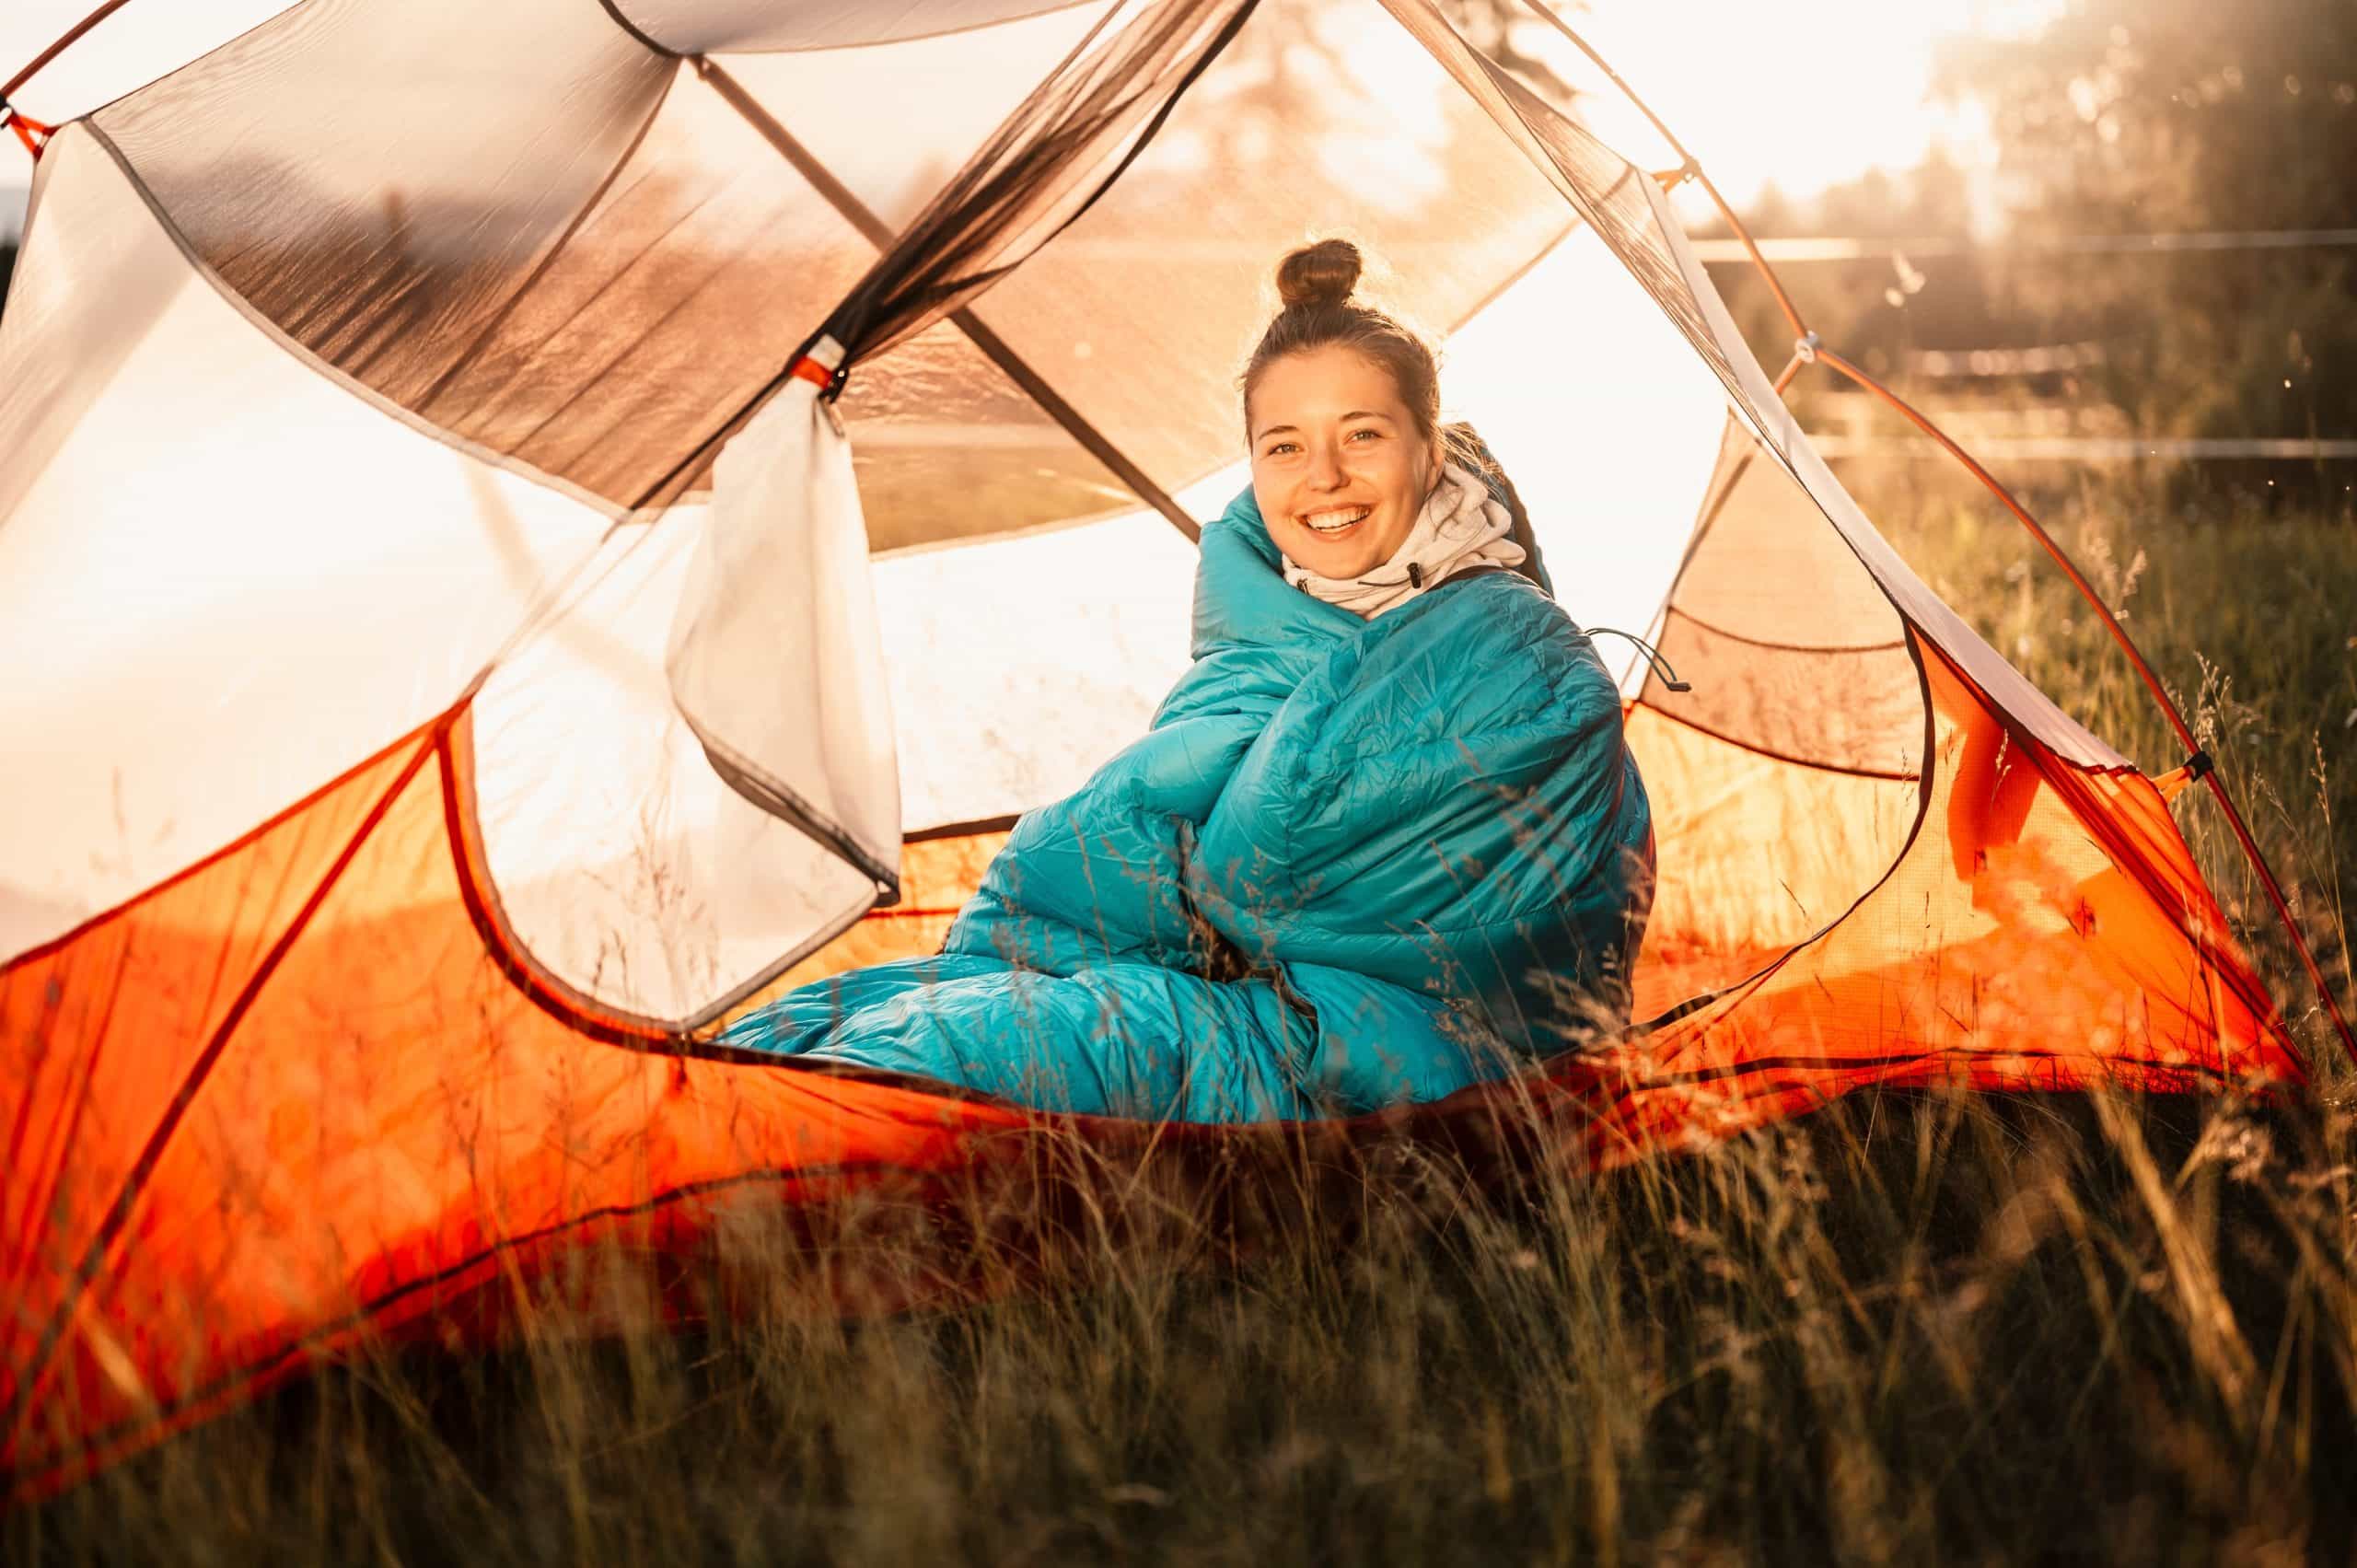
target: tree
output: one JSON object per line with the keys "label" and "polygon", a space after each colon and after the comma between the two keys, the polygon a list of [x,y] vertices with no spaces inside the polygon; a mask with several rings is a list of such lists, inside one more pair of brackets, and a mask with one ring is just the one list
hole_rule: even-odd
{"label": "tree", "polygon": [[[2028,240],[2177,232],[2298,231],[2357,227],[2357,5],[2340,0],[2074,0],[2063,15],[2031,38],[1954,44],[1941,64],[1939,90],[1988,108],[2014,203],[2014,233]],[[2253,436],[2357,435],[2357,251],[2315,245],[2149,254],[2020,255],[2004,269],[2013,298],[2060,338],[2105,341],[2104,389],[2143,431]]]}

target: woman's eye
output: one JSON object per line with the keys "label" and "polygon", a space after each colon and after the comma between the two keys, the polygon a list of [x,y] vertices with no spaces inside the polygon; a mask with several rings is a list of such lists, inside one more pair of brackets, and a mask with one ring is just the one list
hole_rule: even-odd
{"label": "woman's eye", "polygon": [[1370,440],[1380,439],[1381,433],[1372,428],[1363,428],[1351,432],[1347,438],[1355,442],[1363,437]]}
{"label": "woman's eye", "polygon": [[1298,449],[1293,443],[1277,443],[1267,449],[1266,456],[1278,456],[1288,455]]}

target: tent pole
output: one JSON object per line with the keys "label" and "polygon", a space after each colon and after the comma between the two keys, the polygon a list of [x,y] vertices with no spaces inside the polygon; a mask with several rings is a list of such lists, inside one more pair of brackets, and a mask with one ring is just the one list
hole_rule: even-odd
{"label": "tent pole", "polygon": [[[1612,82],[1683,160],[1683,166],[1701,185],[1766,283],[1805,349],[1776,380],[1780,395],[1805,359],[1820,358],[1893,408],[1944,447],[1996,496],[2041,545],[2107,626],[2191,757],[2201,749],[2175,703],[2119,621],[2058,543],[1992,475],[1934,424],[1860,367],[1817,343],[1747,227],[1680,140],[1605,59],[1542,0],[1526,0],[1531,9],[1552,25]],[[2258,875],[2336,1031],[2349,1063],[2357,1067],[2357,1039],[2309,945],[2294,921],[2288,900],[2214,766],[2202,774],[2250,865]]]}
{"label": "tent pole", "polygon": [[106,0],[0,86],[0,102],[9,99],[19,87],[91,29],[125,4],[128,0]]}
{"label": "tent pole", "polygon": [[[1171,497],[969,308],[959,308],[947,318],[1046,413],[1115,477],[1192,542],[1200,542],[1200,526]],[[889,251],[899,235],[871,210],[718,64],[701,54],[692,58],[692,68],[842,215],[880,251]]]}
{"label": "tent pole", "polygon": [[[1952,455],[2005,506],[2044,549],[2101,620],[2168,721],[2189,758],[2202,749],[2179,710],[2127,632],[2058,542],[1995,478],[1939,427],[1874,377],[1833,351],[1819,346],[1816,356],[1891,407]],[[2242,850],[2262,883],[2336,1030],[2352,1065],[2357,1065],[2357,1040],[2313,952],[2295,922],[2283,891],[2227,791],[2214,765],[2200,774],[2221,807]]]}
{"label": "tent pole", "polygon": [[1600,70],[1644,117],[1681,159],[1680,172],[1692,176],[1703,189],[1767,284],[1797,340],[1806,338],[1810,333],[1794,303],[1741,219],[1696,159],[1666,124],[1601,55],[1543,0],[1526,0],[1531,9],[1555,28]]}

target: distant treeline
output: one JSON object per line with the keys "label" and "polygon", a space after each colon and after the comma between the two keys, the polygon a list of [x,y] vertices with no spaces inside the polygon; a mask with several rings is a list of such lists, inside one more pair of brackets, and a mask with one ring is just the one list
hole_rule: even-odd
{"label": "distant treeline", "polygon": [[[1989,247],[1943,243],[1938,255],[1886,254],[1780,269],[1811,328],[1920,400],[2039,401],[2107,433],[2214,440],[2357,437],[2357,249],[2333,242],[2130,253],[2068,243],[2082,237],[2351,230],[2357,218],[2357,5],[2342,0],[2080,0],[2042,29],[2022,39],[1956,41],[1943,59],[1936,91],[1985,110],[2001,153],[2006,231]],[[1756,233],[1957,241],[1970,233],[1969,185],[1961,170],[1937,154],[1915,170],[1873,174],[1801,204],[1770,192],[1745,218]],[[2282,499],[2315,493],[2344,497],[2351,480],[2347,462],[2205,464],[2198,478]],[[1790,353],[1792,331],[1747,266],[1712,269],[1761,359],[1773,367]],[[1907,385],[1908,377],[1961,365],[2003,373]],[[1825,377],[1795,383],[1801,404],[1824,394]]]}

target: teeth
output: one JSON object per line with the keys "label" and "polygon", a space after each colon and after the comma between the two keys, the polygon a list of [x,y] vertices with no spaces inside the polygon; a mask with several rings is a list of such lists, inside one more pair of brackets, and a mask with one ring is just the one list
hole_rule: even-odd
{"label": "teeth", "polygon": [[1303,522],[1315,530],[1326,532],[1339,531],[1356,523],[1369,515],[1372,507],[1358,506],[1307,515],[1303,517]]}

